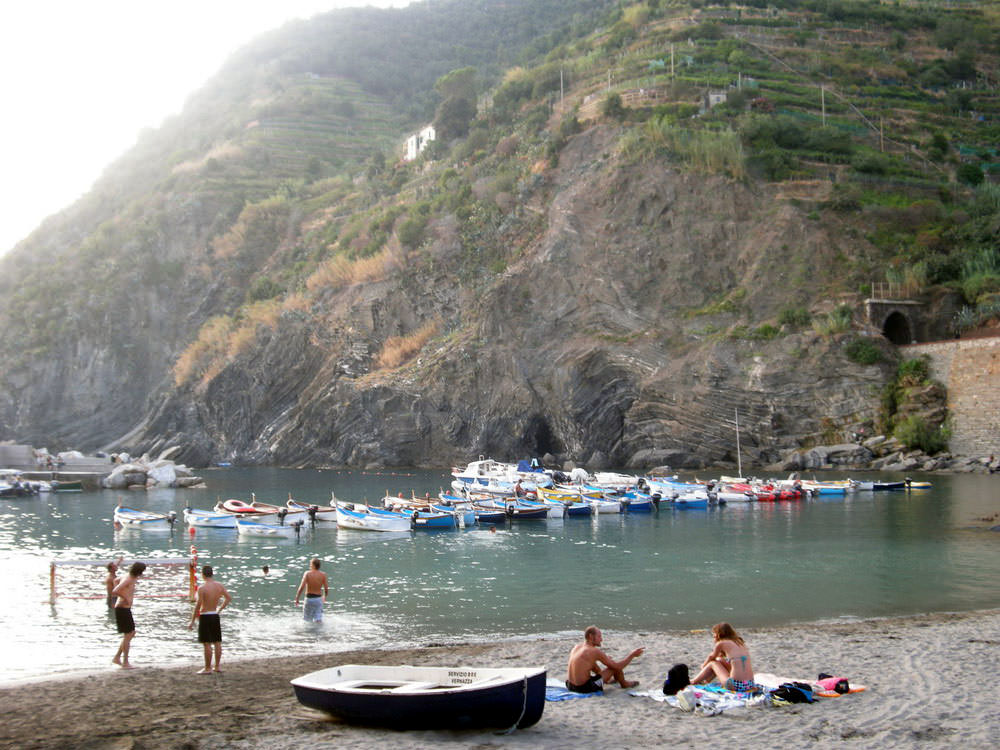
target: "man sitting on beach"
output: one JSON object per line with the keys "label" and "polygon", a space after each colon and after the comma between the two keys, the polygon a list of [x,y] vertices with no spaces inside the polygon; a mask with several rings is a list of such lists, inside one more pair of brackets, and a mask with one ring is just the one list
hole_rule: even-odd
{"label": "man sitting on beach", "polygon": [[[630,688],[640,684],[636,681],[625,680],[624,670],[633,659],[643,654],[644,648],[637,648],[621,661],[612,660],[600,647],[602,643],[602,632],[595,626],[589,626],[584,632],[585,641],[574,646],[569,657],[567,679],[565,683],[568,690],[580,693],[602,692],[604,684],[618,683],[622,688]],[[604,665],[602,669],[599,664]]]}
{"label": "man sitting on beach", "polygon": [[214,651],[214,672],[221,672],[220,666],[222,646],[221,625],[219,614],[231,601],[231,596],[223,585],[215,580],[213,569],[209,564],[202,567],[204,582],[198,587],[196,602],[187,629],[192,629],[196,617],[199,622],[198,639],[203,645],[205,667],[197,674],[208,674],[212,672],[212,659]]}

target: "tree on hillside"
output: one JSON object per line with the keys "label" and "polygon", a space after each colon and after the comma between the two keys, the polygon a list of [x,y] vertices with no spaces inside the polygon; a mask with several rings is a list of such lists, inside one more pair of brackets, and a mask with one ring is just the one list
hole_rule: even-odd
{"label": "tree on hillside", "polygon": [[446,140],[466,135],[469,129],[469,125],[476,114],[476,103],[477,93],[475,68],[467,67],[454,70],[440,77],[435,84],[434,89],[443,98],[436,111],[434,122],[438,138]]}

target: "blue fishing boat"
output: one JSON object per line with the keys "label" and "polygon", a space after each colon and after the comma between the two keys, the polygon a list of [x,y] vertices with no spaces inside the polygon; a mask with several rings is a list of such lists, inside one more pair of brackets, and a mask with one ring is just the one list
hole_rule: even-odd
{"label": "blue fishing boat", "polygon": [[544,710],[546,671],[544,667],[520,668],[429,667],[399,666],[345,665],[312,672],[291,681],[297,699],[305,706],[322,711],[346,722],[400,729],[439,729],[526,728],[538,722]]}

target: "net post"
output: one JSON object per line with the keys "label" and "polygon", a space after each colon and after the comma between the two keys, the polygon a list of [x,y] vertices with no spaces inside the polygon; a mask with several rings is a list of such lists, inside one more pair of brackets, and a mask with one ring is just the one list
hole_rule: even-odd
{"label": "net post", "polygon": [[55,581],[56,577],[56,565],[54,561],[50,563],[50,598],[49,603],[54,605],[56,597],[56,585]]}

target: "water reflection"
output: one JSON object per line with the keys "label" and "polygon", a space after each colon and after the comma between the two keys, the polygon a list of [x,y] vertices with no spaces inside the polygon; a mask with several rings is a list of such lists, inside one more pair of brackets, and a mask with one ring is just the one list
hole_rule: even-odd
{"label": "water reflection", "polygon": [[[2,574],[9,605],[0,611],[0,625],[20,646],[5,655],[5,672],[12,676],[106,665],[118,641],[103,602],[103,568],[59,570],[60,597],[41,620],[23,617],[47,599],[49,562],[54,558],[104,560],[119,557],[187,557],[193,549],[235,596],[224,622],[228,657],[272,655],[277,641],[286,652],[310,652],[366,646],[505,637],[576,629],[581,621],[602,622],[618,630],[702,627],[731,615],[747,625],[835,618],[1000,606],[1000,557],[996,553],[997,536],[974,521],[996,511],[997,477],[935,477],[932,491],[825,496],[805,502],[739,503],[706,511],[666,509],[654,514],[604,515],[497,524],[494,531],[483,528],[438,532],[367,533],[320,523],[304,527],[299,539],[240,537],[235,530],[197,528],[193,536],[182,523],[164,532],[115,531],[110,520],[122,493],[99,492],[0,502],[0,550],[5,560]],[[394,476],[272,469],[208,471],[209,490],[160,490],[126,495],[124,504],[163,512],[212,507],[220,497],[279,499],[291,494],[305,502],[328,503],[331,490],[345,500],[372,500],[387,493],[434,492],[446,481],[441,473],[407,472]],[[135,609],[138,631],[133,652],[138,663],[197,662],[200,652],[185,624],[189,615],[184,574],[160,570],[141,582]],[[332,583],[325,624],[308,627],[294,605],[295,588],[313,556],[321,558]],[[594,594],[581,602],[581,585]]]}

